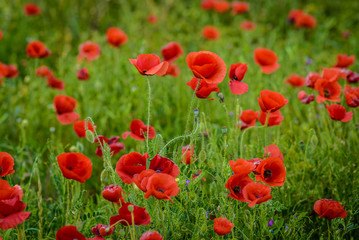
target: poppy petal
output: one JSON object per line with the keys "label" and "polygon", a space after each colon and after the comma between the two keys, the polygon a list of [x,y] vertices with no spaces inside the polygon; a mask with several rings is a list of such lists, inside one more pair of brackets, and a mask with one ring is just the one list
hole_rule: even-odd
{"label": "poppy petal", "polygon": [[236,95],[240,95],[246,93],[248,90],[248,85],[245,83],[237,81],[229,81],[229,86],[232,93]]}

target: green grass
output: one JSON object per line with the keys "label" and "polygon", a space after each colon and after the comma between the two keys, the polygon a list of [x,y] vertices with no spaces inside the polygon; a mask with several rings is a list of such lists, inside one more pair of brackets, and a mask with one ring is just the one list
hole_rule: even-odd
{"label": "green grass", "polygon": [[[66,208],[66,180],[57,166],[56,156],[74,147],[91,159],[94,167],[91,179],[84,184],[71,181],[72,190],[70,224],[75,225],[87,237],[93,237],[90,228],[99,223],[107,224],[110,216],[117,214],[117,209],[101,197],[103,187],[113,183],[104,167],[103,160],[95,155],[97,145],[76,137],[71,125],[65,126],[58,123],[52,104],[55,95],[64,94],[74,97],[78,102],[76,110],[82,118],[91,117],[97,127],[97,132],[108,137],[117,136],[128,130],[131,119],[147,120],[147,82],[127,60],[143,53],[160,54],[161,47],[172,41],[180,42],[185,54],[176,61],[182,72],[178,78],[152,76],[150,80],[152,91],[151,125],[155,127],[158,136],[151,143],[151,157],[160,151],[165,143],[177,136],[184,134],[188,112],[191,112],[190,127],[194,127],[193,109],[189,109],[193,91],[185,84],[193,76],[185,61],[186,54],[193,51],[207,50],[218,54],[226,63],[228,69],[231,63],[248,62],[248,71],[244,79],[250,90],[238,98],[242,109],[260,110],[256,99],[262,89],[268,89],[280,92],[290,101],[281,111],[284,119],[280,126],[268,128],[267,144],[277,144],[284,155],[287,176],[284,186],[272,188],[273,200],[250,209],[246,204],[227,197],[228,191],[223,187],[232,173],[228,161],[242,155],[247,159],[263,156],[265,128],[249,129],[244,138],[244,153],[239,152],[237,136],[242,133],[235,129],[237,98],[228,90],[228,76],[219,86],[224,96],[224,103],[220,103],[215,93],[211,94],[215,101],[196,99],[194,106],[200,110],[198,121],[199,130],[184,142],[193,142],[198,159],[195,163],[186,166],[180,163],[178,155],[181,148],[182,139],[171,144],[165,151],[166,156],[176,161],[180,168],[179,182],[180,192],[174,199],[174,203],[143,198],[143,193],[132,185],[124,185],[118,176],[116,180],[128,195],[129,201],[148,210],[152,220],[150,226],[136,226],[137,237],[151,228],[160,232],[165,239],[353,239],[359,238],[359,180],[358,173],[359,117],[357,109],[351,109],[354,114],[352,122],[344,123],[331,120],[324,106],[315,102],[305,106],[296,98],[299,90],[283,83],[292,72],[304,76],[311,72],[320,72],[322,68],[334,65],[336,54],[343,53],[359,55],[357,40],[359,35],[357,14],[359,1],[250,1],[250,12],[239,16],[202,11],[198,1],[153,0],[141,1],[115,0],[101,1],[91,0],[37,1],[44,13],[37,17],[25,17],[22,11],[23,1],[0,1],[0,28],[5,33],[0,43],[0,61],[6,64],[17,64],[20,73],[18,78],[4,80],[5,84],[0,87],[0,149],[11,154],[15,160],[15,173],[5,178],[11,185],[20,184],[24,191],[24,201],[32,215],[25,223],[14,229],[0,232],[4,239],[22,239],[20,234],[26,235],[26,239],[55,239],[56,231],[65,224]],[[349,216],[345,219],[319,219],[313,208],[315,201],[323,198],[331,198],[344,204]],[[253,61],[253,49],[264,47],[274,50],[278,55],[281,68],[272,75],[263,75]],[[292,8],[301,8],[316,17],[318,25],[314,30],[296,29],[285,21],[288,13]],[[89,64],[80,64],[76,58],[79,44],[88,40],[101,44],[101,57]],[[50,67],[57,77],[65,81],[66,89],[62,92],[49,88],[44,79],[35,76],[35,69],[44,64]],[[235,226],[231,234],[220,238],[213,232],[213,221],[206,219],[206,211],[215,212],[217,217],[226,216]],[[53,52],[49,58],[37,60],[27,58],[25,49],[28,40],[41,40]],[[106,29],[112,26],[119,27],[128,34],[129,42],[118,50],[108,45],[105,37]],[[113,168],[121,155],[136,151],[144,153],[146,143],[129,139],[121,140],[127,149],[112,158]],[[221,39],[213,42],[202,39],[200,30],[206,25],[214,25],[221,31]],[[243,32],[237,26],[243,18],[258,23],[254,32]],[[106,239],[130,239],[128,228],[117,226],[114,234]],[[82,66],[88,67],[91,79],[85,83],[76,79],[76,72]],[[185,182],[198,170],[203,170],[207,181],[193,181],[185,188]],[[156,25],[147,24],[146,18],[152,12],[160,18]],[[353,34],[345,40],[340,37],[341,32],[348,29]],[[359,71],[358,61],[349,69]],[[228,134],[222,134],[222,126],[228,127]],[[269,219],[275,219],[272,227],[267,226]],[[307,58],[314,59],[311,65],[305,64]],[[202,135],[204,131],[210,132],[208,139]]]}

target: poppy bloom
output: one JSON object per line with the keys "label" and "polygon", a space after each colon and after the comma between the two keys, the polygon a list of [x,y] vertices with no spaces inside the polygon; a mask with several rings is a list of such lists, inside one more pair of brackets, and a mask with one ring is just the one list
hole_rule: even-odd
{"label": "poppy bloom", "polygon": [[151,169],[155,171],[157,173],[165,173],[175,178],[179,175],[179,169],[177,165],[171,160],[169,158],[163,157],[158,154],[150,161],[150,164],[149,169]]}
{"label": "poppy bloom", "polygon": [[341,206],[340,202],[332,200],[333,199],[323,199],[315,201],[314,208],[313,208],[316,213],[320,215],[319,218],[323,217],[329,219],[339,218],[343,218],[343,219],[347,217],[347,211],[343,209],[345,208],[342,206]]}
{"label": "poppy bloom", "polygon": [[52,71],[46,66],[43,65],[36,69],[36,76],[41,77],[48,77],[52,75],[53,75]]}
{"label": "poppy bloom", "polygon": [[326,107],[330,116],[333,120],[337,120],[339,121],[346,122],[352,120],[353,114],[353,112],[346,112],[346,109],[341,105],[335,104],[331,104],[333,105],[326,105]]}
{"label": "poppy bloom", "polygon": [[134,65],[141,75],[148,75],[150,76],[155,74],[159,76],[162,76],[166,74],[169,65],[167,61],[165,61],[161,62],[160,58],[156,55],[152,54],[141,54],[137,56],[137,59],[129,59],[130,63]]}
{"label": "poppy bloom", "polygon": [[198,52],[192,52],[188,54],[186,58],[186,62],[188,66],[192,71],[195,77],[201,79],[210,85],[216,85],[222,82],[226,75],[226,66],[224,62],[217,54],[207,51],[200,51]]}
{"label": "poppy bloom", "polygon": [[143,171],[139,174],[136,174],[133,176],[133,180],[137,187],[144,192],[148,191],[147,190],[147,187],[148,179],[157,172],[151,169],[147,169]]}
{"label": "poppy bloom", "polygon": [[213,6],[215,11],[218,13],[223,13],[229,10],[230,8],[230,3],[224,0],[219,0],[214,2],[214,6]]}
{"label": "poppy bloom", "polygon": [[85,67],[80,69],[79,69],[77,73],[77,78],[80,80],[88,80],[89,78],[89,73],[87,68]]}
{"label": "poppy bloom", "polygon": [[[146,134],[148,138],[149,139],[153,139],[156,135],[156,133],[154,127],[145,125],[144,124],[141,120],[137,119],[134,119],[130,124],[130,128],[131,132],[126,132],[122,134],[122,138],[125,139],[129,136],[131,136],[133,139],[142,141],[146,139]],[[147,135],[147,131],[148,129],[148,133]]]}
{"label": "poppy bloom", "polygon": [[18,76],[18,70],[16,66],[14,65],[7,65],[0,62],[0,78],[2,77],[9,78],[13,78]]}
{"label": "poppy bloom", "polygon": [[304,86],[306,82],[304,78],[296,74],[291,74],[290,77],[285,80],[285,83],[292,85],[294,87],[300,88]]}
{"label": "poppy bloom", "polygon": [[231,232],[231,231],[234,226],[228,219],[221,217],[219,218],[215,218],[214,221],[214,230],[217,234],[221,236],[221,235],[225,235]]}
{"label": "poppy bloom", "polygon": [[210,10],[214,8],[214,6],[215,0],[202,0],[200,5],[203,10]]}
{"label": "poppy bloom", "polygon": [[286,171],[283,162],[283,160],[277,157],[272,157],[265,159],[257,166],[256,171],[259,174],[255,176],[257,181],[261,181],[269,185],[274,186],[281,186],[284,184],[286,175]]}
{"label": "poppy bloom", "polygon": [[288,100],[284,98],[285,97],[281,94],[277,92],[268,90],[262,90],[260,93],[260,98],[257,98],[259,104],[262,111],[265,112],[274,112],[278,110],[284,106],[288,103]]}
{"label": "poppy bloom", "polygon": [[[275,126],[280,125],[280,124],[284,118],[281,114],[282,113],[278,110],[279,111],[269,113],[268,121],[267,125],[270,126]],[[261,113],[259,119],[258,119],[261,124],[264,125],[266,124],[267,115],[268,113],[261,111]]]}
{"label": "poppy bloom", "polygon": [[237,161],[231,160],[230,159],[229,164],[232,170],[235,174],[239,174],[246,175],[250,174],[256,167],[254,164],[243,159],[237,159]]}
{"label": "poppy bloom", "polygon": [[[134,224],[137,225],[148,225],[151,221],[150,216],[146,210],[145,208],[137,206],[131,203],[124,203],[119,210],[119,214],[111,217],[110,220],[110,225],[112,225],[118,222],[125,226],[128,226],[133,224],[132,219],[132,214],[133,214],[134,220]],[[133,210],[131,215],[131,210],[129,210],[130,205]]]}
{"label": "poppy bloom", "polygon": [[0,40],[1,40],[3,36],[3,33],[0,29]]}
{"label": "poppy bloom", "polygon": [[170,63],[174,61],[182,55],[183,53],[182,47],[176,42],[171,42],[166,45],[167,46],[162,47],[161,52],[164,59],[166,61]]}
{"label": "poppy bloom", "polygon": [[199,79],[195,77],[193,77],[191,81],[186,83],[187,85],[191,87],[193,91],[195,91],[197,86],[196,97],[199,98],[206,98],[211,100],[215,100],[212,98],[207,97],[213,92],[219,92],[220,89],[216,86],[218,85],[210,85],[205,82],[206,81],[201,80],[201,81],[198,87],[197,87]]}
{"label": "poppy bloom", "polygon": [[228,196],[234,199],[240,201],[247,202],[249,201],[245,199],[243,194],[243,190],[245,186],[254,181],[246,174],[239,173],[232,175],[227,181],[224,188],[228,188],[226,189],[230,190],[230,194]]}
{"label": "poppy bloom", "polygon": [[342,68],[346,68],[353,64],[355,60],[355,56],[354,55],[350,56],[349,56],[345,54],[338,54],[337,57],[337,63],[333,66],[335,67]]}
{"label": "poppy bloom", "polygon": [[[111,154],[113,156],[119,153],[120,151],[125,149],[125,147],[123,143],[117,142],[118,141],[120,137],[118,136],[112,137],[109,139],[101,135],[99,135],[94,141],[95,143],[99,142],[98,137],[103,145],[105,143],[109,145]],[[99,145],[96,150],[96,154],[98,157],[102,157],[103,155],[102,149],[100,145]]]}
{"label": "poppy bloom", "polygon": [[91,229],[91,230],[94,235],[99,236],[108,236],[112,235],[115,227],[109,228],[111,227],[103,224],[98,224]]}
{"label": "poppy bloom", "polygon": [[251,31],[255,29],[256,28],[256,24],[253,22],[246,20],[242,20],[244,21],[240,22],[239,26],[242,30]]}
{"label": "poppy bloom", "polygon": [[23,194],[22,188],[18,185],[11,187],[6,180],[0,180],[0,229],[4,230],[16,227],[19,223],[20,224],[30,217],[31,213],[22,211],[26,208],[26,203],[21,201]]}
{"label": "poppy bloom", "polygon": [[79,119],[79,115],[77,113],[73,112],[75,108],[77,103],[75,99],[71,97],[64,95],[57,95],[54,99],[54,106],[57,114],[57,118],[60,123],[65,125],[70,124]]}
{"label": "poppy bloom", "polygon": [[300,91],[297,96],[300,101],[305,104],[309,104],[310,102],[314,101],[315,97],[314,94],[307,95],[305,91]]}
{"label": "poppy bloom", "polygon": [[33,58],[43,58],[48,57],[51,53],[47,48],[44,43],[43,43],[39,41],[33,41],[29,43],[28,44],[26,48],[27,56]]}
{"label": "poppy bloom", "polygon": [[311,28],[315,28],[316,26],[316,21],[314,17],[308,14],[304,13],[303,13],[296,17],[295,22],[295,27],[300,28],[298,27]]}
{"label": "poppy bloom", "polygon": [[196,156],[194,154],[194,147],[192,144],[191,146],[187,145],[187,146],[182,147],[182,157],[183,155],[181,162],[181,163],[185,163],[187,165],[191,163],[195,160]]}
{"label": "poppy bloom", "polygon": [[143,233],[139,240],[163,240],[163,237],[156,231],[148,231],[144,233]]}
{"label": "poppy bloom", "polygon": [[135,152],[130,153],[122,156],[118,161],[116,165],[116,171],[118,175],[122,180],[124,183],[129,184],[133,183],[133,178],[135,174],[139,174],[143,171],[146,170],[146,162],[149,156],[146,152],[143,156],[139,153]]}
{"label": "poppy bloom", "polygon": [[99,57],[100,53],[100,47],[99,45],[89,41],[87,41],[79,46],[79,52],[78,56],[77,56],[79,60],[86,59],[89,61],[91,61],[95,60]]}
{"label": "poppy bloom", "polygon": [[73,239],[82,240],[86,240],[85,236],[78,232],[76,226],[72,226],[68,225],[69,226],[64,226],[57,231],[56,236],[56,240],[66,240]]}
{"label": "poppy bloom", "polygon": [[229,72],[229,77],[231,80],[229,81],[229,85],[230,89],[233,94],[238,95],[246,93],[248,90],[248,85],[242,82],[241,82],[245,75],[245,72],[246,74],[248,68],[246,63],[239,63],[235,64],[231,64]]}
{"label": "poppy bloom", "polygon": [[83,183],[88,179],[91,177],[92,171],[92,163],[90,159],[84,155],[80,153],[63,153],[58,156],[57,157],[58,164],[62,173],[65,178],[75,180],[81,183]]}
{"label": "poppy bloom", "polygon": [[248,206],[252,207],[256,204],[261,204],[259,203],[265,202],[273,198],[270,194],[271,193],[271,189],[270,187],[260,183],[256,182],[251,182],[246,185],[243,190],[243,194],[244,198],[247,202],[250,202]]}
{"label": "poppy bloom", "polygon": [[13,168],[14,164],[14,160],[12,156],[8,153],[4,152],[0,152],[0,176],[3,177],[11,174],[15,172]]}
{"label": "poppy bloom", "polygon": [[306,86],[310,88],[314,88],[315,86],[316,81],[321,78],[321,75],[319,73],[311,72],[306,76]]}
{"label": "poppy bloom", "polygon": [[40,8],[37,4],[33,3],[28,3],[24,5],[24,13],[28,16],[34,16],[39,15],[41,14],[41,10]]}
{"label": "poppy bloom", "polygon": [[242,112],[240,116],[240,124],[241,130],[243,130],[249,127],[255,126],[256,121],[258,117],[259,112],[256,112],[250,109],[242,111]]}
{"label": "poppy bloom", "polygon": [[180,71],[179,67],[175,64],[169,64],[166,74],[167,75],[172,75],[170,76],[175,77],[179,76],[180,72]]}
{"label": "poppy bloom", "polygon": [[103,198],[111,202],[115,203],[119,203],[120,200],[122,204],[124,204],[124,200],[122,195],[123,191],[122,188],[116,185],[107,185],[109,186],[105,186],[104,191],[103,189],[102,194]]}
{"label": "poppy bloom", "polygon": [[152,195],[158,199],[170,200],[172,204],[173,202],[174,201],[170,198],[174,196],[175,196],[179,193],[179,189],[174,177],[170,175],[163,173],[156,173],[149,177],[148,180],[146,190],[147,190],[144,196],[147,199]]}
{"label": "poppy bloom", "polygon": [[347,73],[347,75],[346,79],[348,83],[355,83],[359,82],[359,74],[349,70]]}
{"label": "poppy bloom", "polygon": [[276,54],[272,51],[268,49],[264,48],[258,48],[254,51],[254,55],[255,63],[260,66],[262,72],[266,74],[270,74],[276,71],[280,66],[278,63],[278,59]]}
{"label": "poppy bloom", "polygon": [[149,14],[147,18],[147,21],[152,24],[154,24],[158,22],[158,20],[157,16],[153,14]]}
{"label": "poppy bloom", "polygon": [[[90,121],[86,120],[80,120],[82,121],[77,121],[73,123],[73,127],[75,132],[79,138],[87,137],[86,136],[86,130],[88,130],[92,132],[94,132],[94,128],[95,128]],[[87,124],[87,128],[86,126]]]}
{"label": "poppy bloom", "polygon": [[339,79],[345,79],[347,76],[347,72],[343,69],[335,67],[331,68],[325,68],[323,69],[322,78],[326,79],[331,82],[337,81]]}
{"label": "poppy bloom", "polygon": [[220,34],[219,30],[216,27],[212,26],[205,26],[202,30],[202,35],[205,39],[212,40],[217,40],[219,38]]}
{"label": "poppy bloom", "polygon": [[247,2],[243,2],[233,1],[232,4],[232,13],[235,14],[241,14],[249,11],[250,7],[248,3]]}
{"label": "poppy bloom", "polygon": [[348,106],[353,107],[358,107],[359,105],[359,87],[353,88],[347,85],[345,87],[345,99]]}
{"label": "poppy bloom", "polygon": [[65,83],[61,80],[57,79],[54,75],[50,74],[52,75],[47,76],[46,81],[47,85],[52,88],[55,89],[60,90],[64,90],[65,88]]}
{"label": "poppy bloom", "polygon": [[340,102],[341,87],[339,83],[336,81],[331,81],[327,79],[321,78],[316,81],[315,85],[315,89],[318,91],[319,95],[317,95],[316,100],[319,104],[325,101]]}
{"label": "poppy bloom", "polygon": [[280,158],[283,162],[284,160],[284,158],[282,153],[279,149],[277,145],[270,145],[264,148],[264,158],[268,157],[269,159],[269,157],[276,158]]}
{"label": "poppy bloom", "polygon": [[289,12],[287,20],[292,23],[294,23],[298,17],[305,13],[302,10],[298,9],[294,9]]}
{"label": "poppy bloom", "polygon": [[107,42],[111,45],[115,47],[119,47],[125,44],[128,40],[128,36],[120,29],[115,27],[112,27],[108,29],[106,33],[107,35]]}

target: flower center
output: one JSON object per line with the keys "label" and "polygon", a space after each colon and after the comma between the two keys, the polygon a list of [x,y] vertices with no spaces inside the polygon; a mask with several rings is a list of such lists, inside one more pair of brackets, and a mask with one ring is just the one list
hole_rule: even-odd
{"label": "flower center", "polygon": [[239,186],[236,186],[232,188],[233,192],[237,194],[238,193],[242,190],[241,189]]}
{"label": "flower center", "polygon": [[325,89],[324,91],[324,95],[327,99],[328,98],[330,97],[330,93],[329,90]]}
{"label": "flower center", "polygon": [[156,190],[160,192],[162,193],[166,192],[162,189],[160,188]]}
{"label": "flower center", "polygon": [[270,177],[271,177],[272,173],[273,172],[269,169],[268,169],[264,171],[264,176],[266,179]]}

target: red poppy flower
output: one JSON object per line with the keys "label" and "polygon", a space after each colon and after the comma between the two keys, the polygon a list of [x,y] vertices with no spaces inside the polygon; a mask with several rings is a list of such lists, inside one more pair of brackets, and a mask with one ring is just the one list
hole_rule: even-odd
{"label": "red poppy flower", "polygon": [[359,74],[349,70],[347,73],[347,75],[346,79],[348,83],[355,83],[359,82]]}
{"label": "red poppy flower", "polygon": [[231,160],[230,159],[229,164],[231,168],[235,174],[247,175],[251,173],[256,167],[254,164],[243,159],[237,159],[237,161]]}
{"label": "red poppy flower", "polygon": [[179,193],[179,189],[174,177],[170,175],[163,173],[156,173],[154,174],[148,178],[148,181],[146,186],[146,190],[147,190],[144,196],[147,200],[150,196],[154,196],[158,199],[170,200],[172,204],[173,202],[174,201],[170,198],[175,196]]}
{"label": "red poppy flower", "polygon": [[189,145],[182,147],[182,158],[181,163],[185,163],[187,165],[191,163],[195,160],[196,156],[194,154],[194,146],[192,145]]}
{"label": "red poppy flower", "polygon": [[239,27],[240,28],[243,30],[250,31],[254,30],[256,28],[256,24],[253,22],[246,20],[242,20],[244,21],[240,22]]}
{"label": "red poppy flower", "polygon": [[304,78],[296,74],[291,74],[290,77],[285,80],[285,83],[292,85],[294,87],[300,88],[304,86],[306,82]]}
{"label": "red poppy flower", "polygon": [[[124,203],[119,210],[119,214],[111,217],[110,220],[110,225],[112,225],[118,222],[124,226],[128,226],[133,224],[132,220],[132,216],[133,213],[134,219],[134,224],[137,225],[148,225],[151,221],[150,216],[148,213],[145,208],[137,206],[131,203]],[[130,210],[129,209],[130,205],[132,209],[133,208],[132,214]]]}
{"label": "red poppy flower", "polygon": [[243,190],[245,186],[254,181],[246,174],[234,174],[228,179],[225,185],[225,189],[226,187],[229,191],[230,189],[230,194],[228,196],[236,200],[245,202],[249,202],[249,201],[245,199],[243,194]]}
{"label": "red poppy flower", "polygon": [[[103,145],[104,142],[108,144],[110,148],[110,152],[112,153],[112,156],[114,156],[120,152],[120,151],[125,149],[125,147],[123,143],[117,142],[118,141],[120,137],[118,136],[112,137],[109,139],[101,135],[98,136],[98,137]],[[102,157],[103,155],[102,149],[100,145],[99,145],[96,150],[96,154],[98,157]],[[93,141],[96,142],[94,143],[99,142],[97,138]]]}
{"label": "red poppy flower", "polygon": [[150,169],[146,169],[139,174],[135,174],[133,177],[133,181],[134,181],[138,188],[144,192],[148,191],[147,190],[147,186],[148,180],[152,175],[156,173],[154,170]]}
{"label": "red poppy flower", "polygon": [[345,54],[338,54],[337,57],[337,63],[333,66],[335,67],[342,68],[346,68],[353,64],[355,60],[355,56],[354,55],[350,56],[349,56]]}
{"label": "red poppy flower", "polygon": [[70,240],[74,239],[81,240],[86,240],[85,236],[78,232],[76,226],[72,226],[68,225],[69,226],[64,226],[57,231],[56,236],[56,240]]}
{"label": "red poppy flower", "polygon": [[207,51],[200,51],[198,52],[192,52],[188,54],[186,58],[186,62],[188,66],[192,71],[195,77],[199,78],[203,81],[210,85],[216,85],[220,83],[224,80],[226,73],[226,66],[224,62],[217,54]]}
{"label": "red poppy flower", "polygon": [[21,201],[23,194],[22,188],[18,185],[11,187],[6,180],[0,180],[0,229],[4,230],[16,227],[19,223],[20,224],[31,216],[31,212],[22,212],[26,207],[25,203]]}
{"label": "red poppy flower", "polygon": [[274,112],[278,110],[284,106],[288,103],[288,100],[284,98],[284,96],[277,92],[272,91],[268,90],[262,90],[260,93],[260,98],[257,98],[259,104],[262,111],[267,112]]}
{"label": "red poppy flower", "polygon": [[249,127],[255,126],[256,121],[258,117],[259,112],[254,112],[253,110],[250,109],[242,111],[242,112],[240,116],[241,123],[240,121],[241,130],[243,130]]}
{"label": "red poppy flower", "polygon": [[129,136],[131,136],[133,139],[142,141],[146,139],[145,137],[147,132],[147,127],[149,131],[148,135],[148,139],[153,139],[156,135],[155,129],[151,126],[144,125],[144,124],[141,120],[137,119],[134,119],[130,124],[130,128],[131,132],[126,132],[122,134],[122,138],[125,139]]}
{"label": "red poppy flower", "polygon": [[29,43],[26,48],[27,55],[28,57],[37,58],[43,58],[48,57],[51,53],[47,48],[44,43],[43,43],[39,41],[33,41]]}
{"label": "red poppy flower", "polygon": [[64,95],[57,95],[54,99],[54,106],[57,114],[57,118],[60,123],[65,125],[70,124],[79,119],[79,115],[77,113],[73,112],[75,108],[77,103],[75,99],[71,97]]}
{"label": "red poppy flower", "polygon": [[216,27],[212,26],[205,26],[202,30],[202,35],[205,39],[212,40],[216,40],[220,37],[220,33],[218,29]]}
{"label": "red poppy flower", "polygon": [[343,121],[341,122],[346,122],[352,120],[353,114],[353,112],[346,112],[345,108],[341,105],[335,104],[331,104],[333,105],[326,105],[326,107],[329,113],[330,117],[334,120]]}
{"label": "red poppy flower", "polygon": [[158,19],[156,15],[152,14],[150,14],[149,16],[148,14],[147,20],[149,23],[154,24],[158,22]]}
{"label": "red poppy flower", "polygon": [[[86,130],[88,130],[92,132],[94,132],[94,130],[96,127],[96,126],[94,127],[90,121],[86,120],[80,120],[82,121],[77,121],[73,123],[73,127],[75,132],[79,138],[87,137],[86,136]],[[87,124],[87,129],[86,126],[86,122]]]}
{"label": "red poppy flower", "polygon": [[13,168],[14,164],[14,160],[12,156],[8,153],[4,152],[0,152],[0,176],[3,177],[11,174],[15,172]]}
{"label": "red poppy flower", "polygon": [[214,8],[214,6],[215,0],[202,0],[200,5],[203,10],[210,10]]}
{"label": "red poppy flower", "polygon": [[87,41],[79,46],[79,52],[78,56],[77,56],[79,60],[86,59],[89,61],[91,61],[95,60],[99,57],[100,53],[100,47],[99,45],[89,41]]}
{"label": "red poppy flower", "polygon": [[108,29],[106,35],[107,33],[107,42],[111,45],[115,47],[119,47],[125,44],[128,40],[128,36],[120,29],[115,27],[112,27]]}
{"label": "red poppy flower", "polygon": [[270,145],[264,148],[264,158],[270,158],[268,157],[276,158],[280,158],[283,162],[284,160],[284,158],[282,153],[279,149],[277,145]]}
{"label": "red poppy flower", "polygon": [[1,40],[3,36],[3,33],[0,29],[0,40]]}
{"label": "red poppy flower", "polygon": [[[218,89],[217,85],[210,85],[205,82],[206,81],[201,80],[196,92],[196,97],[199,98],[206,98],[211,100],[215,100],[212,98],[207,97],[213,92],[219,92],[219,87]],[[199,79],[195,77],[190,80],[192,81],[186,83],[187,85],[191,87],[193,91],[195,90],[198,84]]]}
{"label": "red poppy flower", "polygon": [[155,171],[157,173],[165,173],[175,178],[179,175],[179,169],[177,165],[171,160],[169,158],[163,157],[157,154],[150,162],[149,170],[150,169],[151,169]]}
{"label": "red poppy flower", "polygon": [[305,91],[300,91],[297,96],[300,101],[305,104],[309,104],[310,102],[314,101],[315,97],[314,94],[307,95]]}
{"label": "red poppy flower", "polygon": [[229,10],[230,8],[230,3],[224,0],[219,0],[214,2],[214,6],[213,6],[215,11],[218,13],[223,13]]}
{"label": "red poppy flower", "polygon": [[37,4],[33,3],[28,3],[24,5],[24,13],[28,16],[34,16],[39,15],[41,14],[41,10],[40,8]]}
{"label": "red poppy flower", "polygon": [[57,157],[58,164],[62,173],[63,173],[64,177],[68,179],[72,179],[77,181],[83,183],[88,179],[91,177],[92,171],[92,163],[90,159],[84,155],[80,153],[63,153],[58,156]]}
{"label": "red poppy flower", "polygon": [[231,64],[229,72],[229,77],[231,80],[230,82],[229,80],[229,85],[230,89],[233,94],[238,95],[246,93],[248,90],[248,85],[242,82],[241,82],[245,75],[245,72],[246,74],[248,68],[246,63],[238,63],[236,64]]}
{"label": "red poppy flower", "polygon": [[332,200],[333,199],[320,199],[322,200],[317,200],[314,205],[314,211],[318,214],[320,215],[319,218],[323,217],[329,219],[339,218],[343,218],[343,219],[347,217],[347,211],[343,209],[345,208],[342,206],[341,206],[340,202]]}
{"label": "red poppy flower", "polygon": [[215,218],[214,221],[214,230],[217,234],[221,236],[221,235],[225,235],[231,232],[231,231],[234,226],[228,219],[221,217],[219,218]]}
{"label": "red poppy flower", "polygon": [[77,78],[80,80],[88,80],[89,78],[89,73],[87,68],[85,67],[80,69],[79,69],[77,73]]}
{"label": "red poppy flower", "polygon": [[36,69],[36,76],[41,77],[48,77],[54,74],[52,72],[47,66],[40,66],[40,67]]}
{"label": "red poppy flower", "polygon": [[119,203],[120,200],[122,204],[124,204],[124,200],[122,195],[123,191],[122,188],[116,185],[107,185],[109,186],[105,186],[104,191],[103,189],[102,194],[103,198],[111,202],[115,203]]}
{"label": "red poppy flower", "polygon": [[341,87],[339,83],[336,81],[331,81],[327,79],[321,78],[316,81],[315,85],[315,89],[317,90],[319,94],[316,98],[316,102],[321,103],[325,101],[340,102]]}
{"label": "red poppy flower", "polygon": [[246,2],[233,1],[232,4],[232,13],[235,14],[241,14],[249,11],[250,7],[248,3]]}
{"label": "red poppy flower", "polygon": [[339,79],[345,79],[347,76],[347,74],[345,70],[340,68],[332,67],[334,68],[325,68],[323,69],[322,78],[329,80],[331,82],[337,81]]}
{"label": "red poppy flower", "polygon": [[54,75],[50,74],[52,75],[47,76],[47,80],[46,78],[47,85],[51,87],[52,88],[60,90],[64,90],[65,88],[65,83],[61,80],[57,79]]}
{"label": "red poppy flower", "polygon": [[306,76],[306,85],[307,87],[314,88],[316,81],[321,78],[320,74],[319,73],[311,72]]}
{"label": "red poppy flower", "polygon": [[345,99],[348,106],[353,107],[358,107],[359,105],[359,87],[353,88],[347,85],[345,87]]}
{"label": "red poppy flower", "polygon": [[288,21],[292,23],[296,21],[297,18],[298,20],[299,16],[300,16],[305,13],[301,10],[297,9],[294,9],[290,11],[288,15]]}
{"label": "red poppy flower", "polygon": [[182,47],[176,42],[171,42],[166,45],[167,46],[162,47],[161,52],[164,59],[166,61],[170,63],[174,61],[182,55],[183,53]]}
{"label": "red poppy flower", "polygon": [[262,160],[258,166],[257,165],[256,172],[260,174],[255,176],[257,181],[261,181],[269,185],[274,186],[281,186],[284,184],[286,175],[286,171],[283,162],[283,160],[277,157],[272,157]]}
{"label": "red poppy flower", "polygon": [[295,18],[295,27],[314,28],[316,27],[316,21],[314,17],[308,14],[304,13],[301,14]]}
{"label": "red poppy flower", "polygon": [[8,78],[12,78],[17,77],[19,72],[18,71],[17,67],[14,65],[7,65],[0,62],[0,78],[3,77]]}
{"label": "red poppy flower", "polygon": [[166,74],[169,65],[167,61],[165,61],[161,62],[160,58],[156,55],[152,54],[141,54],[137,56],[137,59],[129,59],[130,63],[134,65],[141,75],[148,75],[150,76],[155,74],[159,76],[162,76]]}
{"label": "red poppy flower", "polygon": [[270,74],[276,71],[280,66],[278,63],[277,55],[272,51],[268,49],[264,48],[258,48],[254,51],[254,55],[255,63],[260,66],[262,72],[266,74]]}
{"label": "red poppy flower", "polygon": [[149,156],[146,152],[143,156],[139,153],[135,152],[130,153],[122,156],[118,161],[116,165],[116,171],[118,175],[122,180],[124,183],[129,184],[133,183],[133,178],[135,174],[139,174],[143,171],[146,170],[146,162]]}
{"label": "red poppy flower", "polygon": [[148,231],[144,233],[143,233],[139,240],[163,240],[163,237],[156,231]]}
{"label": "red poppy flower", "polygon": [[103,224],[98,224],[91,229],[91,230],[94,235],[99,236],[108,236],[112,235],[115,227],[109,228],[111,227]]}
{"label": "red poppy flower", "polygon": [[251,182],[253,183],[249,183],[244,187],[243,191],[243,195],[246,201],[251,203],[247,206],[252,207],[257,204],[259,204],[263,202],[265,202],[273,198],[270,194],[271,193],[271,189],[270,187],[260,183],[256,182]]}
{"label": "red poppy flower", "polygon": [[172,75],[170,76],[175,77],[179,76],[180,72],[180,71],[179,67],[175,64],[169,64],[166,74],[167,75]]}
{"label": "red poppy flower", "polygon": [[[278,109],[278,111],[270,113],[268,120],[268,126],[275,126],[280,125],[280,124],[284,118],[281,114],[281,113]],[[268,113],[261,111],[261,113],[259,119],[258,119],[261,124],[264,125],[265,125],[266,120],[267,116]]]}

